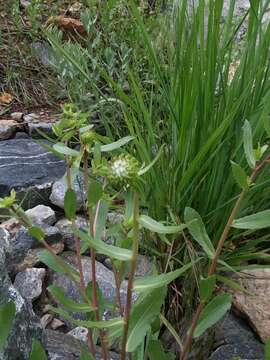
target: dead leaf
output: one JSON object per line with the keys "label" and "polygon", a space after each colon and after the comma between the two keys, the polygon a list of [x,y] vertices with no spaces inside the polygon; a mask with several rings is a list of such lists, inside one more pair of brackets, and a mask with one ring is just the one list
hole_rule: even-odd
{"label": "dead leaf", "polygon": [[13,96],[10,94],[6,92],[3,92],[0,96],[0,104],[3,105],[7,105],[11,103],[13,99]]}
{"label": "dead leaf", "polygon": [[70,30],[78,33],[82,35],[86,33],[85,29],[82,23],[78,20],[73,18],[67,17],[61,15],[59,16],[53,16],[48,19],[45,25],[53,24],[58,26],[66,30]]}

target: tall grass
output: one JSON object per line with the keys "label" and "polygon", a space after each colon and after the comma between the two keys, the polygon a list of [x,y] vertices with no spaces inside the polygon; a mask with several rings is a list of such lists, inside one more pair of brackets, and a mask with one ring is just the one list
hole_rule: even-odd
{"label": "tall grass", "polygon": [[[250,10],[239,19],[234,16],[235,0],[231,0],[228,15],[222,19],[223,0],[198,1],[198,6],[192,6],[190,0],[174,1],[172,9],[161,13],[153,20],[146,19],[132,2],[128,5],[129,14],[126,21],[132,21],[132,31],[128,32],[128,44],[133,47],[128,70],[125,66],[125,80],[129,83],[128,90],[124,89],[121,68],[118,82],[117,71],[111,75],[102,57],[94,61],[99,74],[99,81],[92,77],[93,55],[84,48],[76,50],[76,54],[68,52],[68,44],[62,44],[52,32],[46,32],[55,52],[62,56],[80,75],[81,81],[92,89],[94,100],[88,107],[100,117],[110,136],[117,138],[119,134],[128,133],[135,137],[133,150],[141,162],[149,164],[162,147],[162,154],[147,176],[144,203],[148,213],[158,221],[181,222],[186,205],[196,209],[202,216],[214,246],[220,236],[239,191],[232,175],[230,160],[237,162],[244,168],[248,168],[243,154],[242,129],[244,121],[248,119],[253,129],[255,142],[263,144],[269,140],[264,136],[266,128],[269,137],[270,91],[270,24],[264,22],[264,16],[270,1],[252,0]],[[163,271],[183,263],[194,254],[193,245],[187,237],[171,239],[152,239],[144,244],[152,253],[160,256]],[[239,210],[242,215],[265,209],[270,200],[269,175],[264,171]],[[235,243],[222,255],[228,264],[240,265],[243,259],[241,248],[237,247],[239,241],[237,231],[231,233]],[[256,258],[257,245],[267,238],[263,235],[258,241],[244,243],[245,261]],[[243,26],[248,27],[244,38],[239,42],[238,31]],[[248,240],[253,235],[249,232]]]}

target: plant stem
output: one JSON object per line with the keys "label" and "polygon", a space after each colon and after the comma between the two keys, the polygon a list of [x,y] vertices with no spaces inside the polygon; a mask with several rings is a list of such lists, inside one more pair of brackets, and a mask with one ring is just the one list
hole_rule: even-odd
{"label": "plant stem", "polygon": [[[92,286],[92,302],[95,309],[95,315],[96,321],[100,321],[99,308],[97,289],[96,271],[95,256],[95,250],[92,248],[90,248],[91,264]],[[91,207],[87,206],[88,217],[89,223],[89,230],[90,236],[94,238],[96,225],[98,215],[99,207],[99,203],[97,206],[95,221],[93,218],[93,213]],[[88,151],[85,149],[83,156],[83,163],[84,185],[84,191],[88,192],[89,185],[88,170]],[[100,338],[103,358],[106,360],[108,359],[108,353],[106,337],[104,330],[100,329]]]}
{"label": "plant stem", "polygon": [[129,275],[128,282],[126,301],[125,311],[124,318],[124,326],[122,342],[122,347],[120,356],[120,360],[125,360],[126,356],[126,345],[128,336],[128,332],[130,316],[132,301],[133,286],[136,268],[137,262],[139,243],[139,225],[138,221],[139,213],[139,199],[138,194],[139,193],[135,192],[134,197],[133,223],[133,241],[132,252],[131,267]]}
{"label": "plant stem", "polygon": [[[208,277],[209,276],[213,275],[216,271],[218,260],[223,248],[225,242],[228,236],[233,222],[243,200],[245,196],[249,189],[244,189],[240,194],[233,208],[229,218],[225,226],[220,238],[214,255],[211,261],[208,273]],[[189,350],[192,343],[194,332],[196,328],[199,318],[204,307],[204,303],[200,302],[198,306],[192,321],[191,327],[190,329],[183,347],[183,350],[180,355],[180,360],[187,360]],[[259,174],[270,159],[270,154],[266,159],[257,164],[250,177],[250,183],[253,183]]]}

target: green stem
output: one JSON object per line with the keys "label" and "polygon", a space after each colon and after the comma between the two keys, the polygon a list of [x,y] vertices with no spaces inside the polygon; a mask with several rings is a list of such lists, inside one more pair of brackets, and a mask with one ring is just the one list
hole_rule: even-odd
{"label": "green stem", "polygon": [[122,347],[121,351],[120,360],[126,360],[126,344],[127,342],[129,325],[131,308],[132,304],[132,300],[133,286],[136,268],[137,262],[138,253],[139,245],[139,225],[138,221],[139,215],[139,198],[137,192],[135,192],[134,197],[133,225],[133,243],[132,250],[131,269],[129,274],[127,291],[125,311],[124,318],[124,326],[122,342]]}

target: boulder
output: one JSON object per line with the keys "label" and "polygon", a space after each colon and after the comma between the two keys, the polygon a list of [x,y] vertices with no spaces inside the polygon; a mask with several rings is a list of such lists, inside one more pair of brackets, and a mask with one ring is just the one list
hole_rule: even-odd
{"label": "boulder", "polygon": [[0,360],[8,360],[29,359],[29,354],[31,350],[33,339],[41,339],[41,328],[40,323],[33,311],[31,303],[30,303],[22,297],[18,291],[12,284],[6,270],[5,251],[0,240],[0,305],[5,304],[11,301],[15,303],[16,311],[12,327],[4,348],[0,355]]}
{"label": "boulder", "polygon": [[233,296],[233,305],[237,312],[238,312],[247,319],[262,341],[265,343],[270,336],[270,305],[269,301],[270,295],[270,269],[266,268],[264,269],[260,269],[244,270],[233,276],[234,280],[237,280],[241,287],[247,290],[247,293],[242,291],[232,290]]}
{"label": "boulder", "polygon": [[46,270],[43,268],[30,268],[23,271],[21,272],[16,275],[14,283],[14,287],[17,288],[20,293],[23,297],[24,298],[30,301],[34,301],[36,299],[41,295],[42,291],[42,287],[44,278],[45,278]]}
{"label": "boulder", "polygon": [[5,140],[10,138],[15,132],[18,126],[17,122],[13,120],[0,120],[0,140]]}
{"label": "boulder", "polygon": [[24,208],[30,208],[40,204],[48,204],[48,199],[53,182],[62,177],[65,172],[65,163],[50,152],[29,138],[24,139],[11,139],[0,142],[0,193],[2,197],[8,195],[13,187],[17,191],[19,200],[24,198],[23,204]]}
{"label": "boulder", "polygon": [[264,347],[262,343],[257,339],[255,335],[252,331],[242,319],[238,318],[232,314],[227,314],[223,320],[218,324],[215,330],[215,340],[214,349],[215,349],[209,358],[209,360],[230,360],[234,358],[238,358],[242,360],[261,360],[265,359],[264,354]]}

